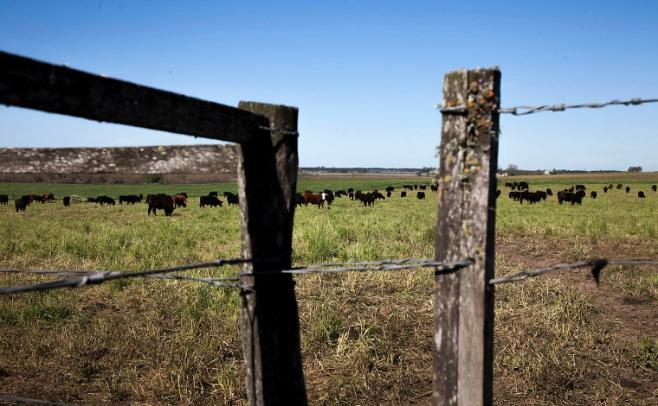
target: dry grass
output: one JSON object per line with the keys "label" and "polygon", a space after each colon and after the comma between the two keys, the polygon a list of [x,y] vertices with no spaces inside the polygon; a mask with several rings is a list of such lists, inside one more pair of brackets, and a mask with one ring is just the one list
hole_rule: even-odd
{"label": "dry grass", "polygon": [[[238,295],[234,292],[164,281],[130,281],[76,290],[0,298],[0,391],[43,399],[90,403],[111,402],[205,404],[240,404],[244,402],[243,369],[238,330]],[[496,294],[495,399],[498,404],[658,404],[658,311],[658,274],[646,269],[634,268],[604,271],[602,287],[596,289],[585,271],[533,279],[524,283],[500,286]],[[312,404],[429,404],[431,383],[432,275],[425,270],[406,272],[297,277],[305,376]],[[197,206],[179,210],[173,218],[147,218],[144,206],[104,208],[83,204],[66,211],[59,204],[32,207],[22,216],[0,207],[0,227],[5,238],[0,241],[0,263],[9,266],[132,269],[231,256],[239,253],[237,208],[200,210]],[[598,253],[618,257],[658,257],[658,244],[650,232],[656,225],[657,198],[647,199],[641,204],[620,195],[597,202],[587,201],[583,207],[559,206],[554,202],[532,207],[513,205],[505,199],[500,201],[497,260],[498,275],[529,267],[586,258]],[[395,198],[368,209],[342,199],[330,210],[299,208],[296,218],[294,252],[295,263],[433,255],[435,202]],[[606,222],[627,221],[628,211],[644,213],[632,219],[647,226],[600,227],[594,238],[577,225],[599,215]],[[2,285],[38,280],[32,277],[1,276]],[[561,223],[549,234],[545,233],[547,222]],[[219,274],[235,272],[233,267]]]}

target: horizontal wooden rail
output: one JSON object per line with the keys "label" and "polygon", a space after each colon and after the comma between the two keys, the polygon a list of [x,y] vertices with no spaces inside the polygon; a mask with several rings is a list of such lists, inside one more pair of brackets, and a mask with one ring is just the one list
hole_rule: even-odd
{"label": "horizontal wooden rail", "polygon": [[268,120],[264,117],[237,108],[123,81],[51,64],[7,53],[0,51],[0,103],[105,122],[109,122],[239,143],[251,142],[256,135],[269,136],[266,132],[254,130],[259,126],[269,126]]}

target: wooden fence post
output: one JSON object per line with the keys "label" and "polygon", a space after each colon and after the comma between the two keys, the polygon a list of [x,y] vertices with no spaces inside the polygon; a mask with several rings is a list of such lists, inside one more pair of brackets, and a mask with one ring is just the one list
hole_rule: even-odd
{"label": "wooden fence post", "polygon": [[269,260],[245,265],[242,271],[257,274],[264,271],[268,274],[251,277],[242,277],[242,284],[254,288],[242,294],[241,331],[244,356],[246,363],[248,400],[251,405],[303,405],[307,403],[301,359],[298,312],[294,289],[294,282],[290,274],[272,274],[272,271],[291,268],[292,235],[298,163],[297,142],[297,127],[298,109],[290,107],[250,102],[240,102],[239,108],[261,115],[269,119],[269,127],[283,131],[271,131],[264,129],[255,130],[268,134],[255,134],[253,142],[243,142],[240,146],[241,151],[238,170],[238,179],[241,214],[243,257]]}
{"label": "wooden fence post", "polygon": [[500,71],[494,68],[449,72],[444,79],[444,108],[453,110],[443,112],[442,135],[440,151],[438,227],[435,247],[436,259],[440,261],[453,261],[469,258],[475,261],[473,265],[450,274],[437,274],[435,278],[435,312],[433,386],[433,405],[489,405],[493,403],[493,341],[494,289],[487,283],[494,276],[495,200],[499,121]]}

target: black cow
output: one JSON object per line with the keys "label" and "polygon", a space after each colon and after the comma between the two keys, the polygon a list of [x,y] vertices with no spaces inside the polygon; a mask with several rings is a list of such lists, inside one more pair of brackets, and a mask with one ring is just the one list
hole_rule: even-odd
{"label": "black cow", "polygon": [[15,200],[15,208],[16,212],[23,211],[25,211],[26,207],[30,204],[25,199],[21,198]]}
{"label": "black cow", "polygon": [[216,191],[212,191],[208,193],[208,196],[218,196],[218,192]]}
{"label": "black cow", "polygon": [[389,192],[391,193],[396,189],[392,186],[388,186],[388,188],[387,186],[385,190],[388,194]]}
{"label": "black cow", "polygon": [[216,206],[222,207],[222,203],[224,203],[220,200],[219,200],[217,196],[213,196],[210,195],[206,196],[201,196],[200,199],[200,207],[205,207],[206,205],[214,207],[218,207]]}
{"label": "black cow", "polygon": [[420,200],[425,199],[425,192],[417,192],[416,197]]}
{"label": "black cow", "polygon": [[605,186],[603,188],[604,193],[607,193],[608,192],[608,188],[609,187]]}
{"label": "black cow", "polygon": [[64,196],[63,199],[63,205],[66,207],[70,206],[70,198],[71,200],[70,196]]}
{"label": "black cow", "polygon": [[515,191],[510,191],[508,195],[509,198],[515,201],[517,201],[519,200],[521,196],[520,197],[521,192]]}
{"label": "black cow", "polygon": [[146,198],[146,202],[148,205],[148,215],[152,214],[157,215],[156,209],[164,210],[166,216],[171,216],[175,208],[174,203],[170,195],[164,194],[149,194]]}
{"label": "black cow", "polygon": [[347,189],[348,194],[350,193],[354,193],[354,189],[350,187],[350,188]]}
{"label": "black cow", "polygon": [[353,200],[355,199],[355,195],[354,192],[350,191],[349,193],[348,191],[348,195],[349,199]]}
{"label": "black cow", "polygon": [[657,190],[657,185],[652,185],[651,190],[654,192],[658,191]]}
{"label": "black cow", "polygon": [[560,191],[557,193],[558,203],[561,204],[566,201],[566,202],[570,202],[572,205],[576,203],[582,205],[582,199],[584,195],[580,193],[574,193],[567,190],[563,190],[565,191]]}
{"label": "black cow", "polygon": [[142,194],[138,195],[120,195],[119,198],[119,204],[123,204],[124,202],[128,204],[134,204],[142,201],[143,200],[143,196]]}
{"label": "black cow", "polygon": [[225,196],[229,205],[230,206],[234,204],[239,204],[239,199],[238,195],[234,194],[230,192],[224,192],[224,196]]}
{"label": "black cow", "polygon": [[400,195],[401,198],[405,198],[407,196],[407,192],[406,191],[402,191]]}
{"label": "black cow", "polygon": [[92,203],[96,203],[96,198],[90,197],[88,197],[87,200],[87,202]]}
{"label": "black cow", "polygon": [[357,191],[355,194],[355,198],[359,200],[365,206],[373,206],[375,202],[375,196],[371,193],[361,193],[361,191]]}
{"label": "black cow", "polygon": [[527,190],[525,190],[521,192],[516,192],[519,193],[519,200],[522,205],[524,200],[529,202],[531,204],[537,203],[541,201],[541,195],[537,192],[531,192]]}
{"label": "black cow", "polygon": [[372,194],[374,199],[378,199],[385,200],[385,196],[376,190],[372,192]]}
{"label": "black cow", "polygon": [[115,200],[112,198],[108,196],[102,195],[104,196],[100,196],[96,197],[96,203],[102,205],[106,204],[114,206],[115,204]]}
{"label": "black cow", "polygon": [[629,193],[631,189],[630,188],[628,185],[625,190],[627,194],[628,193]]}
{"label": "black cow", "polygon": [[506,188],[512,188],[513,190],[513,184],[510,182],[506,182],[505,185]]}
{"label": "black cow", "polygon": [[392,193],[391,191],[387,191],[386,193],[386,197],[389,198],[391,197]]}
{"label": "black cow", "polygon": [[638,198],[644,198],[646,197],[643,191],[638,191]]}
{"label": "black cow", "polygon": [[596,199],[597,197],[597,192],[595,191],[591,191],[590,196],[592,199]]}
{"label": "black cow", "polygon": [[8,205],[9,196],[6,194],[0,194],[0,204],[4,205]]}
{"label": "black cow", "polygon": [[324,192],[324,199],[328,204],[330,207],[333,202],[335,198],[334,195],[333,191],[329,190],[330,189],[325,189]]}
{"label": "black cow", "polygon": [[348,195],[346,191],[342,190],[338,190],[337,192],[336,190],[335,197],[337,198],[341,198],[342,196],[346,196]]}
{"label": "black cow", "polygon": [[576,191],[581,190],[586,190],[586,189],[585,185],[580,184],[576,184],[578,185],[575,185],[575,189]]}
{"label": "black cow", "polygon": [[500,194],[501,194],[501,190],[499,189],[495,191],[497,192],[496,193],[495,197],[498,198],[499,198]]}
{"label": "black cow", "polygon": [[418,187],[422,190],[426,190],[426,185],[421,185]]}
{"label": "black cow", "polygon": [[618,183],[620,184],[617,184],[616,188],[618,189],[622,189],[623,185],[624,184]]}
{"label": "black cow", "polygon": [[529,188],[528,182],[522,181],[518,183],[518,189],[521,190],[528,190]]}
{"label": "black cow", "polygon": [[553,194],[552,190],[551,188],[547,188],[546,191],[545,190],[547,196],[552,196]]}
{"label": "black cow", "polygon": [[296,196],[295,201],[297,206],[301,206],[306,203],[305,202],[304,196],[300,193],[296,193]]}
{"label": "black cow", "polygon": [[438,190],[438,185],[436,184],[432,184],[430,187],[431,190],[435,192],[439,191]]}

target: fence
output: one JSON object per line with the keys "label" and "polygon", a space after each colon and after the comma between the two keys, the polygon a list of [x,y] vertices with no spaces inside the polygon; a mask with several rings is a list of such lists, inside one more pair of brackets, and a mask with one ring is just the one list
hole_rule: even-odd
{"label": "fence", "polygon": [[[434,268],[435,277],[434,300],[435,307],[432,403],[444,405],[493,404],[493,351],[494,285],[518,281],[550,272],[589,267],[596,279],[606,265],[658,265],[655,260],[595,260],[566,264],[494,278],[495,197],[500,113],[527,114],[534,112],[620,104],[631,105],[658,101],[654,99],[609,102],[589,105],[523,107],[500,110],[500,72],[496,69],[462,70],[445,75],[442,135],[440,155],[438,222],[434,259],[404,259],[351,263],[319,264],[301,268],[291,268],[292,232],[298,163],[297,146],[297,108],[243,101],[235,108],[66,68],[0,52],[0,103],[86,118],[239,143],[238,183],[240,196],[242,257],[135,272],[73,272],[53,270],[4,269],[0,272],[29,273],[65,276],[59,280],[40,284],[0,289],[0,295],[97,284],[116,279],[143,277],[206,283],[217,287],[239,289],[241,294],[241,337],[246,370],[246,384],[249,403],[261,405],[294,405],[307,403],[300,348],[299,320],[292,276],[296,274],[353,271],[392,271],[424,267]],[[174,274],[185,270],[223,266],[230,264],[242,264],[242,272],[233,278],[200,278]],[[53,404],[49,402],[13,396],[0,396],[0,400]]]}

